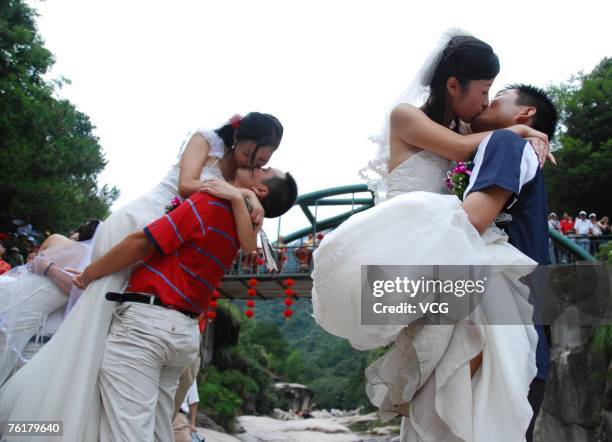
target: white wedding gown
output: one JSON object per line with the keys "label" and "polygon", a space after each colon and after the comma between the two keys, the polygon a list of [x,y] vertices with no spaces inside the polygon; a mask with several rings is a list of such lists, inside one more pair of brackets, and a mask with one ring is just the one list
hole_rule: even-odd
{"label": "white wedding gown", "polygon": [[[20,370],[0,389],[0,423],[10,420],[59,420],[63,422],[63,438],[48,437],[44,440],[60,440],[74,442],[99,440],[101,401],[97,378],[113,311],[117,304],[106,300],[104,295],[110,291],[121,291],[126,283],[129,271],[121,271],[92,282],[83,293],[79,301],[49,342]],[[100,257],[128,235],[142,228],[152,221],[164,215],[166,206],[178,195],[179,160],[186,142],[181,147],[176,163],[160,183],[147,194],[133,201],[111,215],[98,229],[92,249],[92,261]],[[224,144],[215,132],[201,129],[197,131],[208,140],[210,147],[209,156],[218,159],[209,166],[203,168],[200,180],[223,178],[218,164],[224,153]],[[20,437],[20,441],[39,441],[40,437]]]}
{"label": "white wedding gown", "polygon": [[[366,368],[366,391],[373,404],[379,407],[379,416],[384,420],[402,414],[401,441],[453,442],[457,441],[504,442],[524,441],[532,410],[527,398],[530,384],[537,372],[535,353],[538,335],[532,325],[491,325],[497,316],[513,324],[527,324],[532,313],[524,285],[518,300],[510,295],[505,277],[515,281],[537,264],[509,244],[505,235],[498,228],[490,228],[481,236],[470,223],[459,199],[445,191],[445,179],[450,162],[427,151],[419,151],[394,169],[387,178],[387,200],[366,211],[354,215],[325,237],[314,254],[312,302],[316,322],[328,332],[348,340],[357,349],[373,349],[395,342],[385,355]],[[478,312],[482,320],[478,324],[424,325],[420,320],[407,325],[361,325],[361,264],[398,265],[504,265],[505,274],[491,275],[487,293],[495,293],[492,304],[486,295]],[[483,363],[471,379],[469,361],[483,351]]]}
{"label": "white wedding gown", "polygon": [[[32,342],[30,338],[40,338],[51,335],[57,330],[67,308],[70,294],[64,293],[60,287],[49,278],[34,272],[33,263],[15,268],[0,276],[0,386],[18,368],[29,360],[43,344],[39,341]],[[90,244],[70,242],[53,246],[39,253],[35,259],[43,258],[61,268],[70,268],[82,270],[89,261]]]}

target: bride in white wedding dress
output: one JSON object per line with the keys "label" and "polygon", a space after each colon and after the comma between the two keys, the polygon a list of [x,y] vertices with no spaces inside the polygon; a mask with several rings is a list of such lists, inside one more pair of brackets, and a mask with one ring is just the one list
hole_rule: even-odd
{"label": "bride in white wedding dress", "polygon": [[89,261],[92,238],[100,220],[91,220],[74,231],[78,240],[72,240],[61,235],[52,235],[45,239],[35,257],[28,263],[0,275],[0,386],[15,371],[27,363],[57,329],[82,292],[72,285],[72,274],[64,269],[82,271]]}
{"label": "bride in white wedding dress", "polygon": [[[106,300],[105,293],[121,291],[129,273],[124,270],[92,282],[82,295],[80,300],[49,342],[0,389],[0,424],[10,420],[44,421],[58,420],[63,422],[63,437],[58,440],[73,441],[97,441],[100,437],[100,414],[102,410],[97,378],[113,311],[117,304]],[[272,115],[253,112],[242,118],[234,118],[227,124],[216,130],[197,130],[188,139],[179,152],[178,160],[159,184],[147,194],[133,201],[110,216],[101,226],[92,247],[92,261],[96,260],[129,234],[142,228],[150,222],[164,215],[165,209],[176,196],[187,197],[199,189],[203,180],[233,178],[237,167],[252,167],[265,165],[280,143],[283,131],[281,123]],[[255,196],[246,195],[255,208],[262,208]],[[261,209],[261,219],[253,219],[259,224],[264,215]],[[32,441],[41,440],[34,435]],[[6,430],[0,426],[0,434]],[[19,440],[31,440],[21,436]]]}
{"label": "bride in white wedding dress", "polygon": [[[377,140],[381,146],[378,159],[370,163],[369,168],[382,174],[385,180],[374,182],[378,202],[374,208],[354,215],[325,237],[314,254],[312,302],[316,321],[326,331],[346,339],[357,349],[373,349],[395,342],[385,355],[366,369],[367,393],[383,420],[402,414],[401,441],[453,442],[458,441],[508,442],[523,441],[532,413],[528,398],[529,385],[536,374],[535,354],[537,335],[532,325],[425,325],[422,320],[402,325],[361,325],[361,265],[503,265],[531,269],[536,263],[509,244],[505,235],[492,227],[482,235],[471,225],[458,197],[448,194],[444,183],[452,160],[466,160],[490,133],[462,135],[458,133],[460,121],[469,122],[488,105],[488,91],[499,70],[499,62],[489,45],[473,37],[454,31],[447,35],[425,64],[414,83],[394,107],[383,135]],[[504,315],[520,324],[531,316],[531,306],[526,302],[507,305]],[[500,300],[509,289],[501,276],[490,280],[489,290]],[[525,126],[510,127],[522,137],[541,137],[540,133]],[[409,104],[420,98],[427,99],[420,109]],[[548,152],[545,147],[538,155],[545,158]],[[511,275],[516,280],[522,273]]]}

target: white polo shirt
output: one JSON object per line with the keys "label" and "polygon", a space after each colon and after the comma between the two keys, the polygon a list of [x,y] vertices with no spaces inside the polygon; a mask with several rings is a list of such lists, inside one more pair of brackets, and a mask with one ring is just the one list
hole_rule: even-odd
{"label": "white polo shirt", "polygon": [[181,406],[181,410],[185,413],[189,413],[189,405],[199,402],[199,398],[197,386],[197,382],[195,380],[189,389],[186,397]]}
{"label": "white polo shirt", "polygon": [[583,235],[587,235],[592,227],[592,224],[590,220],[586,219],[579,219],[575,221],[574,228],[577,234]]}

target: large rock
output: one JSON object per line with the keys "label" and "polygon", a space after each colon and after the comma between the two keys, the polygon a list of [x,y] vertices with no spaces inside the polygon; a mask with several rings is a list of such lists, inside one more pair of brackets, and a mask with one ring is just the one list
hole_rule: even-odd
{"label": "large rock", "polygon": [[210,418],[202,412],[198,412],[196,418],[196,426],[212,430],[218,432],[223,433],[227,432],[222,427],[218,425]]}
{"label": "large rock", "polygon": [[591,326],[564,326],[552,326],[551,366],[543,405],[536,426],[534,437],[535,442],[598,442],[612,441],[612,435],[610,421],[610,406],[612,391],[610,380],[606,381],[606,372],[612,373],[612,364],[608,368],[608,363],[602,355],[596,354],[592,347],[592,339],[595,327]]}
{"label": "large rock", "polygon": [[307,387],[301,384],[293,383],[276,383],[275,387],[279,393],[287,402],[288,412],[295,413],[306,411],[310,409],[313,395],[313,392]]}
{"label": "large rock", "polygon": [[330,419],[306,419],[283,421],[261,416],[242,416],[238,418],[240,425],[244,428],[245,433],[235,435],[243,442],[262,442],[266,441],[275,442],[358,442],[362,441],[361,437],[353,433],[346,427]]}

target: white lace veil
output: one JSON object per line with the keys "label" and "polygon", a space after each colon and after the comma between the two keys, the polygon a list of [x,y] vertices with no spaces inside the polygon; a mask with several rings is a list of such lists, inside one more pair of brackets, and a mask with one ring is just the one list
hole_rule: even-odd
{"label": "white lace veil", "polygon": [[428,98],[430,90],[429,86],[444,50],[452,38],[461,35],[471,35],[467,32],[458,28],[451,28],[443,33],[436,48],[428,55],[414,78],[394,102],[387,113],[382,128],[379,133],[371,136],[370,140],[377,145],[377,152],[375,157],[368,162],[367,166],[359,171],[360,177],[366,181],[368,188],[374,192],[376,203],[384,199],[386,194],[386,179],[388,175],[388,167],[390,155],[389,137],[390,129],[390,113],[398,104],[405,103],[420,106]]}

